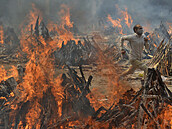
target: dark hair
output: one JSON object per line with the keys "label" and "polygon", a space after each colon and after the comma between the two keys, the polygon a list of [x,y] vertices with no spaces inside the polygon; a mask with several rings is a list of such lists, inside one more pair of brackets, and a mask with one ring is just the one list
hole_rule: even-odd
{"label": "dark hair", "polygon": [[136,30],[141,27],[143,27],[139,24],[136,24],[133,28],[133,30],[136,34]]}

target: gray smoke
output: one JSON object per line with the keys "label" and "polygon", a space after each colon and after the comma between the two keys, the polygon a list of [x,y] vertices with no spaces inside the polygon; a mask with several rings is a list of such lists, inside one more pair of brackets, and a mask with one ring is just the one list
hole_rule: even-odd
{"label": "gray smoke", "polygon": [[44,16],[43,17],[45,21],[51,20],[55,22],[59,20],[60,19],[58,13],[60,9],[61,4],[65,4],[69,6],[70,7],[71,19],[81,32],[83,32],[90,28],[90,30],[94,29],[93,24],[97,24],[101,19],[106,25],[107,19],[107,15],[110,14],[114,19],[120,17],[117,13],[117,8],[116,10],[115,5],[119,5],[117,6],[123,11],[126,7],[128,10],[128,12],[132,17],[134,21],[134,24],[139,23],[143,25],[149,23],[154,27],[160,24],[161,21],[167,22],[172,22],[172,0],[0,0],[0,21],[9,26],[15,27],[15,29],[18,29],[18,26],[22,23],[26,16],[29,12],[32,7],[32,3],[34,3],[39,10],[41,11]]}

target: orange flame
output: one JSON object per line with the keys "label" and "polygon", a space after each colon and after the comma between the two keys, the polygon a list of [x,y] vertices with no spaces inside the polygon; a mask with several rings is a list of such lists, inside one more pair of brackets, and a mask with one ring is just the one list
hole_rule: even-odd
{"label": "orange flame", "polygon": [[111,16],[109,14],[107,18],[108,18],[108,21],[111,21],[113,25],[113,27],[117,27],[119,31],[120,34],[123,35],[123,31],[121,23],[121,19],[113,20]]}
{"label": "orange flame", "polygon": [[3,44],[4,44],[4,35],[3,26],[0,26],[0,43]]}
{"label": "orange flame", "polygon": [[168,23],[167,21],[168,28],[168,32],[171,36],[172,32],[172,23]]}
{"label": "orange flame", "polygon": [[164,110],[162,114],[158,116],[158,117],[162,119],[162,121],[161,128],[164,129],[162,128],[167,128],[166,125],[170,125],[169,129],[170,128],[172,128],[172,118],[171,120],[172,116],[172,106],[170,105],[167,106],[169,107],[164,107]]}
{"label": "orange flame", "polygon": [[124,24],[123,26],[122,22],[126,22],[124,23],[129,27],[127,28],[131,28],[132,22],[133,24],[133,20],[131,16],[131,15],[128,14],[127,9],[126,7],[125,10],[121,10],[118,6],[117,4],[116,7],[118,9],[118,13],[120,16],[120,18],[118,18],[115,20],[112,19],[111,15],[108,15],[107,20],[108,18],[108,22],[109,20],[113,25],[113,27],[117,27],[119,32],[119,34],[123,35],[124,33],[123,34],[123,30]]}
{"label": "orange flame", "polygon": [[8,69],[8,73],[7,70],[3,67],[5,66],[1,66],[0,69],[0,83],[3,79],[5,81],[7,79],[11,77],[14,77],[16,80],[18,76],[18,72],[16,67],[15,66],[11,66],[11,67],[12,68]]}
{"label": "orange flame", "polygon": [[102,106],[108,107],[113,104],[112,103],[116,102],[117,103],[121,97],[124,92],[129,89],[128,84],[118,84],[117,81],[116,82],[119,73],[117,72],[120,72],[120,68],[118,66],[114,66],[112,59],[108,57],[105,55],[104,54],[98,44],[97,43],[97,47],[100,51],[99,52],[99,59],[97,63],[98,64],[97,69],[100,71],[97,71],[100,76],[105,78],[107,79],[103,80],[104,84],[103,86],[103,90],[107,92],[104,94],[101,93],[99,88],[99,90],[95,89],[97,88],[92,89],[94,95],[90,94],[87,96],[89,98],[90,102],[95,109],[97,109],[101,107]]}
{"label": "orange flame", "polygon": [[70,14],[70,10],[68,6],[66,5],[61,5],[61,12],[60,10],[59,14],[61,17],[60,23],[61,22],[59,26],[58,25],[53,23],[54,22],[50,22],[48,25],[48,29],[49,27],[51,32],[53,30],[57,31],[58,35],[58,43],[59,41],[58,47],[60,47],[61,48],[63,40],[65,45],[68,42],[66,41],[74,40],[77,44],[78,39],[75,38],[73,34],[73,33],[69,30],[73,28],[73,24],[75,23],[71,22]]}
{"label": "orange flame", "polygon": [[61,17],[63,27],[66,25],[70,28],[74,27],[73,26],[73,22],[70,21],[70,11],[68,6],[63,4],[62,6],[61,4],[61,8],[62,8],[59,14],[63,17]]}
{"label": "orange flame", "polygon": [[42,19],[42,15],[41,11],[36,8],[35,4],[32,4],[32,9],[26,17],[26,18],[20,26],[21,30],[21,37],[26,37],[30,35],[30,33],[27,33],[32,31],[30,30],[35,28],[36,27],[32,25],[35,25],[35,23],[39,15],[40,21],[39,19],[39,23],[40,23]]}
{"label": "orange flame", "polygon": [[157,45],[154,43],[153,45],[157,48]]}
{"label": "orange flame", "polygon": [[[19,89],[20,90],[21,88],[22,94],[21,98],[25,100],[24,101],[36,99],[34,104],[26,115],[26,122],[28,123],[27,128],[31,128],[35,123],[39,123],[38,117],[39,117],[41,107],[37,100],[42,98],[45,92],[49,89],[51,89],[52,94],[54,94],[56,102],[57,102],[58,106],[58,115],[61,116],[62,108],[61,103],[62,105],[63,91],[63,90],[60,84],[61,84],[61,78],[59,77],[56,78],[54,75],[55,69],[54,71],[54,67],[52,53],[54,51],[54,47],[57,47],[58,44],[54,41],[49,40],[45,40],[40,34],[40,36],[36,36],[31,33],[29,35],[28,31],[30,31],[30,26],[35,24],[38,15],[41,16],[40,11],[35,8],[35,6],[33,6],[33,11],[31,11],[27,18],[28,18],[30,22],[26,25],[23,28],[21,34],[22,34],[20,42],[22,50],[22,51],[26,53],[29,60],[26,65],[26,69],[25,74],[23,78],[23,80],[20,84]],[[41,127],[38,124],[36,128],[37,128]],[[42,19],[42,17],[39,18]]]}
{"label": "orange flame", "polygon": [[126,11],[120,10],[119,6],[118,9],[120,13],[121,13],[123,18],[124,18],[126,24],[130,29],[133,22],[131,15],[128,14],[127,9],[126,7],[125,10]]}

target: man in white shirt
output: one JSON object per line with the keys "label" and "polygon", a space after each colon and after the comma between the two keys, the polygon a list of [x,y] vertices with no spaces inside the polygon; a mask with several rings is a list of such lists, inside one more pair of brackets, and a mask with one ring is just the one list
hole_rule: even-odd
{"label": "man in white shirt", "polygon": [[129,41],[130,48],[130,52],[129,57],[131,65],[128,70],[124,71],[120,76],[119,79],[120,79],[125,76],[129,74],[135,73],[133,72],[137,69],[140,69],[144,71],[144,77],[145,79],[148,70],[147,66],[141,61],[142,59],[142,55],[144,47],[144,45],[147,50],[149,49],[149,47],[148,40],[143,33],[143,29],[141,25],[138,24],[133,27],[133,31],[135,32],[134,34],[121,37],[121,53],[124,54],[125,54],[124,46],[123,45],[125,40]]}

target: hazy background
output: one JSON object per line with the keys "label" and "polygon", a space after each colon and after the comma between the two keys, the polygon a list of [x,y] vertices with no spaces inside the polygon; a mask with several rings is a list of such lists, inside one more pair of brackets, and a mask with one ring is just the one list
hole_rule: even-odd
{"label": "hazy background", "polygon": [[46,20],[58,21],[59,19],[58,13],[60,9],[61,4],[66,4],[70,8],[71,18],[71,19],[78,28],[79,30],[83,32],[87,30],[91,30],[94,29],[93,24],[97,24],[101,21],[105,24],[109,25],[111,24],[107,24],[107,16],[109,13],[112,17],[114,19],[119,17],[118,12],[114,5],[117,5],[123,11],[126,7],[128,10],[128,12],[132,17],[134,24],[137,23],[144,25],[148,23],[153,27],[159,25],[161,21],[167,22],[172,22],[172,0],[0,0],[0,21],[9,26],[15,27],[17,29],[18,27],[32,8],[32,4],[33,2],[40,11],[41,9],[41,11],[46,22]]}

